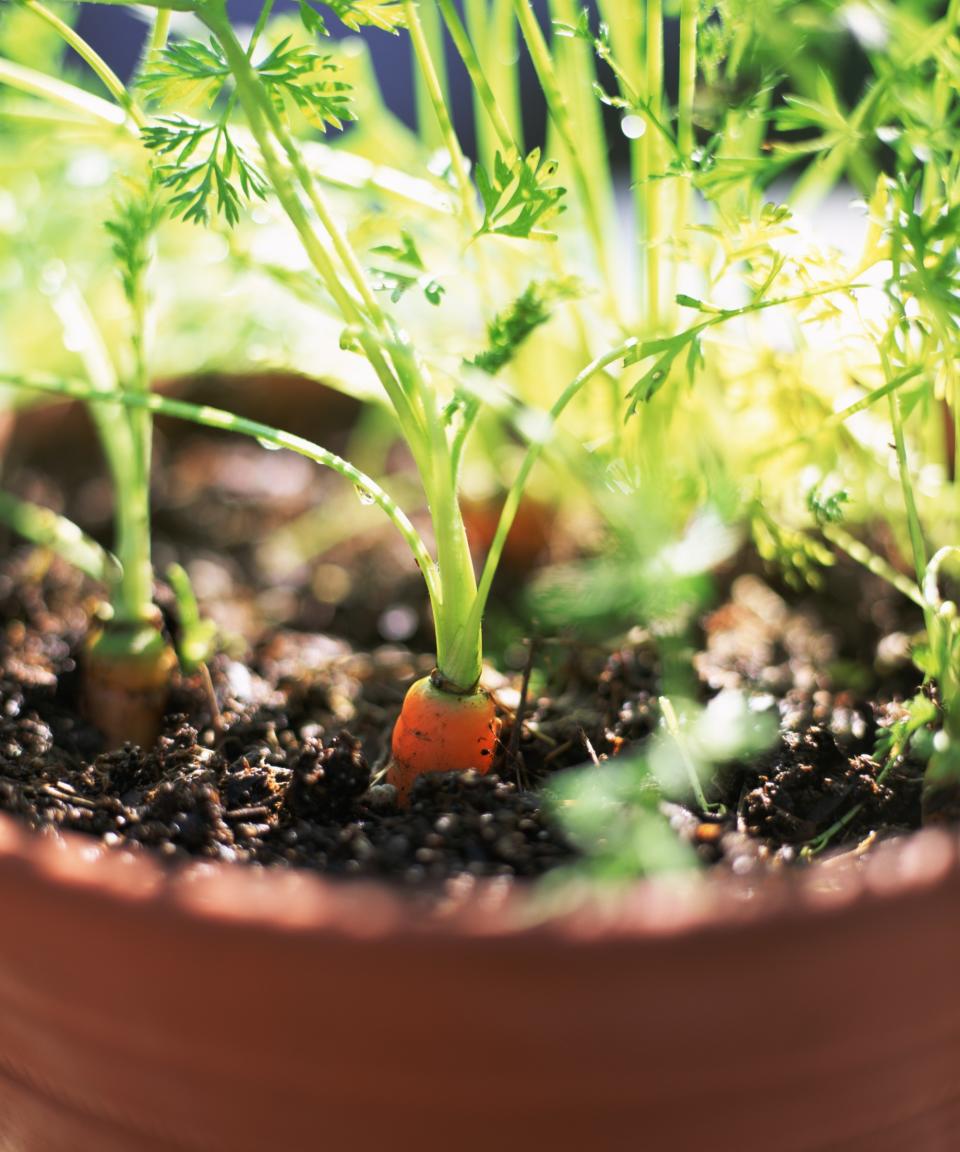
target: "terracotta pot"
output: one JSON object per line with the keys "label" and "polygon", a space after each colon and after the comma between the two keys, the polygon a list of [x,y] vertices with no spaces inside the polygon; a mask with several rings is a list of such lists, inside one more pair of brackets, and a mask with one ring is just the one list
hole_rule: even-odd
{"label": "terracotta pot", "polygon": [[605,911],[587,907],[538,920],[531,900],[482,884],[451,908],[427,912],[382,887],[332,884],[304,874],[217,865],[164,869],[144,856],[105,852],[83,837],[36,836],[0,816],[0,1147],[6,1152],[382,1152],[482,1152],[709,1149],[743,1152],[932,1152],[957,1148],[960,1113],[960,1002],[954,993],[960,964],[960,869],[955,842],[943,832],[924,833],[878,855],[863,869],[822,870],[803,879],[679,889],[645,884]]}
{"label": "terracotta pot", "polygon": [[[556,518],[556,508],[525,495],[521,499],[511,530],[504,547],[501,563],[503,569],[517,575],[528,575],[543,558],[550,544]],[[481,564],[493,542],[503,502],[502,497],[480,500],[461,499],[461,508],[475,560]]]}

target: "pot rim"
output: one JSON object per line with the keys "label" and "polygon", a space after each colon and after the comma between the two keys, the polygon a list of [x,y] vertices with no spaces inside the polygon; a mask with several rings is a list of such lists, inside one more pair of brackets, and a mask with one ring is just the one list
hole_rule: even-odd
{"label": "pot rim", "polygon": [[109,848],[82,833],[56,830],[32,831],[8,814],[0,813],[0,871],[19,873],[31,883],[114,907],[118,913],[162,907],[187,920],[311,938],[351,938],[373,942],[428,937],[439,939],[551,937],[566,943],[616,940],[634,943],[705,935],[792,921],[811,925],[855,909],[879,908],[881,916],[894,915],[894,907],[921,894],[955,890],[960,874],[960,839],[954,831],[928,829],[884,841],[866,860],[854,854],[828,859],[808,869],[756,877],[700,874],[637,881],[598,900],[581,888],[547,896],[531,883],[518,886],[510,879],[454,880],[442,897],[427,898],[380,881],[332,879],[302,869],[199,860],[165,862],[148,850]]}

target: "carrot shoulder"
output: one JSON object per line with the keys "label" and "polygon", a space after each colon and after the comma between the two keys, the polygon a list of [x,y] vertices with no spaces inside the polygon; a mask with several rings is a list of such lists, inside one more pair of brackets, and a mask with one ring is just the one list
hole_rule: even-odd
{"label": "carrot shoulder", "polygon": [[118,749],[128,742],[147,749],[153,746],[159,734],[177,661],[175,653],[153,624],[116,625],[112,622],[104,628],[94,629],[87,640],[82,662],[83,682],[82,693],[84,709],[91,722],[102,732],[107,749]]}
{"label": "carrot shoulder", "polygon": [[468,694],[456,694],[442,688],[429,676],[415,682],[408,691],[393,733],[387,780],[396,787],[400,801],[405,802],[416,779],[423,774],[473,769],[485,774],[492,766],[500,724],[493,699],[484,689],[477,689]]}

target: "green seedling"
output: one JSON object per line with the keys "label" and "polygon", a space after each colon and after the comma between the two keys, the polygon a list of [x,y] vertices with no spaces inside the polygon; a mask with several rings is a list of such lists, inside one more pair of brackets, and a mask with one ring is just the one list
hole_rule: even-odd
{"label": "green seedling", "polygon": [[6,492],[0,492],[0,521],[18,535],[34,544],[64,558],[67,562],[92,579],[106,585],[118,583],[121,567],[115,557],[71,521],[47,508],[17,498]]}
{"label": "green seedling", "polygon": [[[90,630],[83,655],[83,700],[86,711],[111,747],[130,742],[149,747],[157,736],[177,658],[164,635],[160,614],[153,600],[149,498],[153,422],[148,410],[105,407],[91,402],[90,409],[113,485],[116,530],[112,556],[82,566],[104,582],[108,594]],[[68,345],[84,364],[94,397],[122,392],[143,396],[149,389],[148,354],[148,275],[154,239],[163,212],[152,177],[140,177],[121,182],[104,236],[120,276],[127,314],[125,347],[114,360],[81,292],[62,273],[51,287],[51,300]],[[22,4],[38,23],[57,34],[94,69],[117,104],[111,107],[113,121],[143,126],[142,118],[117,78],[58,15],[32,0]],[[54,520],[37,510],[11,504],[9,519],[32,540],[47,532],[48,542],[74,562],[91,560],[91,550],[66,522]],[[54,81],[50,99],[71,100],[71,89]],[[13,80],[22,87],[45,82],[21,72]],[[79,102],[84,111],[99,116],[103,109],[91,99]]]}
{"label": "green seedling", "polygon": [[[683,232],[689,223],[693,181],[686,151],[692,151],[698,5],[687,3],[681,9],[683,86],[676,115],[666,104],[663,87],[662,11],[652,3],[644,16],[647,41],[642,62],[620,63],[611,45],[634,24],[629,5],[610,4],[611,40],[592,34],[582,20],[566,25],[569,4],[552,7],[555,36],[548,36],[527,2],[514,2],[512,31],[530,54],[549,110],[558,160],[522,145],[517,121],[489,78],[494,51],[465,28],[453,4],[438,4],[441,21],[425,20],[411,2],[391,7],[390,31],[406,30],[420,80],[425,117],[430,114],[447,159],[446,176],[461,242],[483,291],[506,244],[552,249],[567,215],[576,212],[599,283],[607,345],[596,353],[579,316],[583,367],[538,420],[529,409],[519,423],[531,445],[505,497],[501,518],[479,578],[475,575],[458,496],[467,441],[484,408],[479,387],[448,385],[443,368],[409,338],[377,289],[387,289],[396,305],[418,284],[429,306],[443,309],[445,276],[430,275],[413,234],[360,253],[300,149],[295,126],[299,114],[325,129],[346,118],[345,90],[310,48],[298,49],[286,36],[274,42],[266,5],[249,41],[241,41],[223,3],[210,0],[192,7],[210,37],[169,46],[146,75],[144,90],[154,118],[144,142],[160,156],[175,211],[200,219],[215,205],[228,224],[235,223],[239,204],[270,190],[296,232],[308,263],[345,324],[344,344],[365,356],[382,387],[420,477],[432,520],[436,551],[425,574],[437,632],[437,669],[429,684],[415,685],[395,733],[390,778],[404,794],[417,775],[444,767],[487,767],[493,758],[496,727],[492,703],[478,686],[482,664],[481,626],[491,584],[533,463],[560,417],[594,379],[641,369],[634,383],[617,389],[614,441],[620,441],[619,421],[663,390],[678,360],[692,379],[702,361],[702,333],[768,308],[805,307],[839,288],[832,280],[783,291],[784,260],[770,259],[748,304],[730,308],[679,294],[674,305],[663,250],[668,232],[666,179],[675,180],[677,208],[668,225]],[[616,106],[648,127],[635,147],[639,282],[634,300],[621,288],[613,261],[612,182],[608,160],[599,148],[602,101],[593,97],[598,66],[612,67],[620,88]],[[557,301],[532,285],[489,317],[487,347],[465,361],[487,373],[509,366]],[[440,62],[444,28],[471,77],[490,148],[472,172],[456,135]],[[235,112],[242,115],[256,160],[240,161],[237,147],[218,152]],[[201,90],[214,119],[193,124],[176,103],[185,84]],[[347,4],[334,10],[355,23],[383,27],[383,11]],[[706,314],[702,320],[667,337],[660,334],[680,306]],[[658,420],[643,420],[642,453],[663,451]],[[566,166],[574,197],[569,214],[559,170]],[[592,97],[575,105],[566,96],[572,84]],[[323,34],[312,5],[305,31]]]}
{"label": "green seedling", "polygon": [[[297,259],[260,269],[337,319],[342,341],[375,384],[417,471],[433,529],[429,544],[382,486],[347,462],[272,429],[204,411],[179,414],[287,446],[335,469],[392,518],[421,568],[436,624],[437,672],[414,689],[395,736],[391,777],[403,793],[423,771],[490,764],[497,734],[493,705],[481,689],[482,625],[495,572],[533,469],[566,414],[590,428],[588,468],[643,516],[646,507],[670,508],[675,538],[720,487],[729,493],[727,516],[751,520],[772,556],[800,551],[804,573],[818,562],[811,532],[799,544],[786,521],[798,471],[809,462],[826,475],[839,462],[852,507],[862,507],[857,480],[877,473],[877,457],[848,434],[848,422],[885,402],[890,414],[917,583],[898,577],[920,600],[927,548],[910,482],[906,421],[944,396],[955,414],[957,161],[954,154],[956,3],[939,19],[922,3],[876,5],[888,45],[867,46],[868,89],[848,101],[824,70],[806,68],[782,21],[772,30],[747,0],[678,3],[677,99],[667,93],[663,4],[602,0],[599,23],[570,0],[550,0],[544,23],[527,0],[439,0],[435,3],[304,0],[296,24],[263,4],[252,32],[240,29],[223,0],[158,2],[141,82],[128,90],[73,29],[34,0],[19,5],[81,56],[103,89],[94,96],[25,63],[0,61],[0,81],[28,96],[138,135],[152,164],[153,190],[173,216],[227,230],[238,261],[251,214],[282,222]],[[352,83],[326,35],[333,20],[405,43],[414,60],[420,124],[409,139],[381,111],[371,113],[402,175],[420,181],[399,226],[382,178],[358,188],[332,174],[330,137],[375,99]],[[844,260],[809,239],[789,209],[767,192],[772,179],[806,162],[798,195],[812,206],[845,174],[870,198],[868,239],[860,260]],[[486,558],[475,570],[460,501],[476,431],[494,428],[505,445],[503,509]],[[87,382],[10,372],[11,384],[88,398],[118,439],[142,444],[151,411],[167,411],[134,372],[132,387],[101,387],[89,364]],[[443,62],[451,44],[471,80],[479,146],[473,165],[457,137]],[[534,67],[551,125],[543,147],[524,141],[512,58],[521,47]],[[128,586],[118,595],[128,616],[147,602],[142,498],[116,549]],[[842,501],[802,506],[829,543],[888,568],[840,517]],[[630,224],[621,229],[603,117],[616,121],[628,143]],[[860,380],[863,394],[838,411],[828,387]],[[858,310],[889,264],[879,316]],[[191,36],[170,40],[171,9],[191,15]],[[790,476],[772,450],[812,451]],[[605,582],[633,603],[648,571],[633,586],[616,574]],[[891,147],[905,176],[898,184],[882,174]],[[831,368],[825,383],[810,350],[822,344]],[[838,6],[825,0],[801,7],[826,19]],[[143,452],[131,491],[144,490]],[[356,139],[372,141],[361,114]],[[796,90],[778,96],[784,73]]]}
{"label": "green seedling", "polygon": [[[89,405],[111,477],[115,503],[117,578],[108,584],[108,598],[88,638],[83,663],[85,708],[111,747],[130,742],[149,747],[156,739],[177,660],[163,632],[160,614],[153,599],[149,497],[153,422],[147,410]],[[129,312],[128,364],[117,370],[80,293],[66,285],[53,300],[70,343],[77,349],[96,392],[144,395],[149,391],[147,327],[148,292],[146,282],[154,233],[162,211],[152,184],[134,182],[117,197],[114,216],[106,224]]]}
{"label": "green seedling", "polygon": [[626,882],[638,875],[679,871],[696,865],[698,857],[692,845],[677,837],[670,823],[670,803],[684,802],[708,818],[722,813],[721,806],[709,802],[703,789],[719,765],[734,760],[742,762],[768,748],[776,735],[776,723],[769,714],[752,712],[745,698],[737,692],[722,692],[703,709],[687,701],[659,698],[660,727],[640,752],[560,774],[546,789],[555,815],[587,862],[574,871],[610,883]]}

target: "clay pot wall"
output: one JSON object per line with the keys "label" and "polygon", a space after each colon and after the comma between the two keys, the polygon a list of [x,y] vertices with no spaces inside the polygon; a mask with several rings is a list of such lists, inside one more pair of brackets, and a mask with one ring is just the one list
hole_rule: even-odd
{"label": "clay pot wall", "polygon": [[925,833],[880,853],[866,866],[819,870],[800,880],[707,883],[691,889],[642,884],[611,906],[587,905],[547,916],[540,905],[494,884],[480,885],[450,905],[427,911],[383,887],[329,883],[302,873],[203,864],[165,870],[151,859],[104,851],[81,836],[34,835],[0,816],[0,1147],[6,1152],[374,1152],[528,1152],[592,1152],[710,1148],[716,1152],[945,1152],[956,1147],[960,1110],[960,1005],[954,987],[960,964],[960,868],[956,844],[946,833]]}

